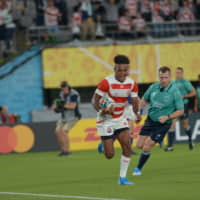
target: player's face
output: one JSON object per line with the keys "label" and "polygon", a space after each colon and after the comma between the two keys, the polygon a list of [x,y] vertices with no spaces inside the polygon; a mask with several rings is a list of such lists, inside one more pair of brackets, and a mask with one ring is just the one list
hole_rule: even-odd
{"label": "player's face", "polygon": [[69,88],[67,87],[61,87],[61,91],[62,90],[64,94],[68,94],[69,92]]}
{"label": "player's face", "polygon": [[166,73],[159,72],[159,77],[161,86],[164,87],[168,86],[169,82],[170,84],[171,76],[169,72],[164,72]]}
{"label": "player's face", "polygon": [[178,69],[176,71],[176,80],[180,80],[179,79],[183,78],[183,71]]}
{"label": "player's face", "polygon": [[115,77],[118,81],[123,82],[124,82],[126,78],[129,74],[129,65],[127,64],[117,64],[115,67]]}

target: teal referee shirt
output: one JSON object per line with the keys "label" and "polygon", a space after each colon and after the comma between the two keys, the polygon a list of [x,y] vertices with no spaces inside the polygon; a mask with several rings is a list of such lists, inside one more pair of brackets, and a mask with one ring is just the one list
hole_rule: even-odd
{"label": "teal referee shirt", "polygon": [[[170,82],[168,86],[165,88],[161,89],[162,87],[160,83],[161,82],[159,82],[151,85],[145,93],[143,97],[145,100],[149,102],[150,106],[148,115],[153,121],[157,122],[159,121],[159,117],[172,114],[174,112],[177,110],[181,110],[185,108],[184,107],[183,100],[179,91],[172,81]],[[167,123],[169,123],[173,120],[168,120]]]}
{"label": "teal referee shirt", "polygon": [[[191,83],[187,80],[183,78],[182,79],[176,80],[174,82],[176,86],[179,90],[181,94],[181,96],[185,95],[192,91],[194,88]],[[184,104],[187,104],[189,102],[188,98],[184,98],[183,100]]]}

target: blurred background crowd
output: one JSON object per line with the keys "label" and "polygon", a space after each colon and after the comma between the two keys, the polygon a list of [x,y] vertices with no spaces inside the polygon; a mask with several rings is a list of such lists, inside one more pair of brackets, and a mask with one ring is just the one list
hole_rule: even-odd
{"label": "blurred background crowd", "polygon": [[185,36],[197,35],[200,33],[198,20],[200,20],[200,0],[72,0],[0,0],[0,58],[6,58],[10,53],[14,53],[24,47],[37,42],[61,41],[65,40],[87,40],[106,39],[110,38],[115,39],[137,39],[143,37],[153,37],[158,38],[184,35]]}

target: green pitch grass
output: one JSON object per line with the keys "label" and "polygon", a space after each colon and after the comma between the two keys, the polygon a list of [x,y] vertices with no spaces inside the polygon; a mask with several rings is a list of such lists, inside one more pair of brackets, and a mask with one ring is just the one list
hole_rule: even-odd
{"label": "green pitch grass", "polygon": [[[119,169],[119,165],[120,149],[117,150],[114,159],[110,160],[106,160],[103,155],[98,154],[96,151],[91,151],[73,152],[72,157],[57,157],[58,152],[40,153],[13,154],[7,155],[0,155],[0,192],[10,192],[27,193],[57,195],[69,195],[105,198],[115,198],[131,200],[196,200],[200,199],[200,147],[198,143],[193,151],[189,151],[187,145],[175,145],[175,152],[165,152],[158,147],[153,150],[149,161],[143,171],[143,175],[139,177],[133,177],[130,170],[136,165],[139,155],[133,156],[128,174],[128,178],[136,183],[134,186],[121,186],[117,184]],[[0,200],[57,200],[62,199],[55,197],[43,197],[25,196],[5,194],[0,194]],[[64,199],[71,199],[69,198],[61,198]]]}

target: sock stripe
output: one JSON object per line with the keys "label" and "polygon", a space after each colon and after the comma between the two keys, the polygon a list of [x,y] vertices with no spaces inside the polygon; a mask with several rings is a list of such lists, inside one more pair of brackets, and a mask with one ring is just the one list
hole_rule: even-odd
{"label": "sock stripe", "polygon": [[145,155],[149,155],[150,153],[151,152],[147,152],[143,151],[142,154]]}

